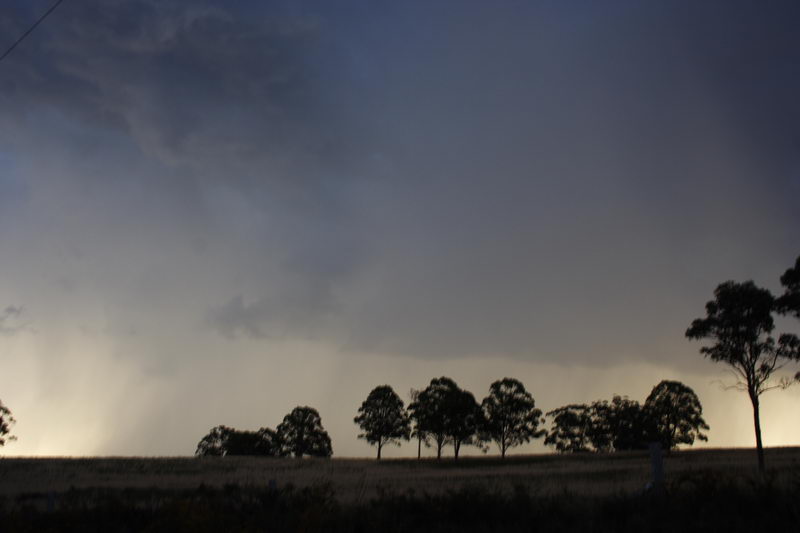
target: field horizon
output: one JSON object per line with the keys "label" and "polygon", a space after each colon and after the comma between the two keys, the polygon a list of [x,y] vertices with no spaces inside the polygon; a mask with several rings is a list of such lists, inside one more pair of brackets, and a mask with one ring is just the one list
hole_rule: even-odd
{"label": "field horizon", "polygon": [[[115,454],[97,455],[64,454],[42,455],[7,454],[0,456],[0,460],[9,459],[193,459],[198,457],[192,454],[182,455],[119,455]],[[555,451],[526,453],[516,453],[509,451],[506,456],[506,460],[515,458],[589,456],[611,456],[628,453],[648,453],[645,451],[584,452],[570,453],[559,453]],[[755,453],[755,446],[706,446],[701,444],[691,447],[683,448],[664,453],[664,455],[698,452],[727,451],[745,451],[749,450]],[[423,455],[421,459],[410,456],[397,457],[385,456],[379,462],[428,461],[437,462],[435,455]],[[494,451],[485,454],[479,453],[466,453],[462,451],[459,456],[458,462],[464,459],[501,460],[499,455]],[[320,460],[344,461],[348,460],[365,461],[376,461],[375,455],[348,456],[337,455]],[[785,445],[765,445],[763,450],[790,449],[796,449],[800,452],[800,444],[787,444]],[[453,461],[453,455],[443,454],[440,462]],[[303,457],[304,460],[315,459],[312,457]]]}

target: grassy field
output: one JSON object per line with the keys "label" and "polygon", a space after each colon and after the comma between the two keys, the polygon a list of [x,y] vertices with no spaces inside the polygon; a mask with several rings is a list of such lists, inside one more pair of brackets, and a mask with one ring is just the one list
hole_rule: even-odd
{"label": "grassy field", "polygon": [[[511,456],[504,461],[494,457],[467,457],[455,462],[450,458],[438,462],[429,458],[419,461],[411,459],[377,461],[369,459],[302,459],[230,457],[180,458],[0,458],[0,496],[8,496],[65,491],[71,488],[127,488],[192,489],[199,486],[218,487],[234,484],[242,486],[269,486],[279,488],[291,485],[297,488],[329,484],[341,501],[363,501],[383,492],[437,494],[465,488],[477,488],[506,493],[521,486],[536,494],[570,493],[586,495],[604,495],[641,491],[651,478],[649,455],[645,452],[624,453]],[[667,478],[674,481],[700,473],[711,473],[746,478],[755,475],[756,460],[754,451],[749,449],[708,449],[676,452],[665,457],[664,464]],[[766,449],[766,460],[770,474],[780,480],[800,475],[800,447]]]}
{"label": "grassy field", "polygon": [[7,531],[81,531],[85,530],[166,531],[367,531],[371,530],[494,531],[501,523],[507,531],[698,531],[722,525],[729,531],[760,531],[765,523],[781,526],[800,524],[800,448],[773,448],[766,451],[768,471],[765,477],[757,476],[754,450],[735,449],[682,451],[665,457],[666,491],[657,497],[645,488],[650,478],[650,459],[647,453],[512,456],[503,461],[489,456],[442,461],[338,459],[329,460],[253,458],[0,458],[0,525],[5,524]]}

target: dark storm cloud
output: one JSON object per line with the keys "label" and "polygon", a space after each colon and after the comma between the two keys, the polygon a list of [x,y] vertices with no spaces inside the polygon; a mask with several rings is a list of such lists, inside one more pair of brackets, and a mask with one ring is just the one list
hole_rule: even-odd
{"label": "dark storm cloud", "polygon": [[[284,293],[327,284],[350,270],[358,249],[348,233],[340,186],[351,140],[337,108],[330,101],[338,86],[336,80],[323,79],[336,51],[328,45],[315,15],[294,14],[276,3],[266,8],[237,4],[132,1],[128,2],[83,2],[62,6],[28,43],[4,64],[2,135],[10,154],[3,166],[14,170],[0,183],[6,193],[15,192],[18,174],[33,197],[15,206],[13,236],[34,235],[37,244],[57,251],[57,287],[94,286],[121,322],[144,319],[134,308],[155,304],[170,290],[198,294],[191,284],[208,284],[214,264],[264,299],[277,286]],[[2,23],[10,35],[36,13],[36,7],[8,12]],[[282,296],[279,302],[304,301],[302,296]],[[130,324],[117,324],[111,331],[129,331]],[[224,299],[243,288],[234,284]],[[164,281],[178,276],[181,283]],[[253,271],[270,277],[257,279]]]}
{"label": "dark storm cloud", "polygon": [[[188,314],[224,337],[314,338],[339,348],[431,358],[506,354],[529,359],[599,364],[636,358],[663,359],[686,348],[682,333],[720,280],[752,277],[769,285],[799,251],[797,103],[799,50],[791,5],[724,4],[724,9],[691,3],[594,5],[488,3],[376,5],[330,4],[246,4],[122,1],[65,3],[39,32],[3,65],[6,75],[0,86],[2,131],[17,173],[26,173],[36,211],[19,234],[50,228],[40,259],[59,249],[58,274],[70,287],[96,286],[118,324],[112,331],[145,330]],[[19,13],[1,24],[9,32],[25,18]],[[41,152],[53,160],[45,169]]]}
{"label": "dark storm cloud", "polygon": [[363,349],[452,356],[501,352],[526,357],[607,364],[611,360],[640,358],[676,362],[673,354],[688,351],[682,334],[718,282],[730,277],[755,279],[769,285],[799,247],[800,213],[796,208],[799,161],[795,147],[798,101],[790,95],[800,89],[795,70],[786,70],[800,61],[797,35],[783,9],[727,4],[725,10],[685,5],[656,6],[638,3],[585,8],[538,8],[491,4],[461,11],[402,17],[394,33],[366,34],[373,41],[356,47],[374,83],[372,104],[383,120],[381,164],[388,185],[368,201],[375,206],[380,263],[375,289],[354,315],[348,342]]}
{"label": "dark storm cloud", "polygon": [[[80,2],[62,7],[25,47],[8,59],[2,93],[8,115],[32,117],[52,109],[91,128],[122,128],[146,155],[194,176],[214,177],[233,186],[284,179],[290,183],[318,178],[323,164],[328,170],[345,151],[337,142],[345,136],[335,128],[342,123],[329,99],[334,86],[323,78],[324,65],[333,59],[315,17],[289,15],[277,5],[273,10],[218,3],[151,2],[145,1]],[[31,16],[13,12],[3,25],[10,32]]]}

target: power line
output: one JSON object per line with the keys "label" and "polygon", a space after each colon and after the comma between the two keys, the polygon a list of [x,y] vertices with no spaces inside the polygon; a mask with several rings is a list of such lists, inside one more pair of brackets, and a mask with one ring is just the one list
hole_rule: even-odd
{"label": "power line", "polygon": [[14,49],[19,44],[48,16],[64,1],[62,0],[57,0],[37,21],[14,42],[0,57],[0,62],[4,60]]}

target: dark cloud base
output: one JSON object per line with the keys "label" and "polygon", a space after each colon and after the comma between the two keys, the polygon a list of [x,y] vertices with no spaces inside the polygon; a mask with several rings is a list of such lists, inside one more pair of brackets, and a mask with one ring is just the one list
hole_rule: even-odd
{"label": "dark cloud base", "polygon": [[[0,139],[4,141],[2,192],[21,201],[3,203],[2,250],[9,250],[8,285],[55,288],[39,301],[59,310],[97,298],[112,331],[137,331],[139,339],[168,337],[176,345],[200,328],[228,338],[311,339],[329,343],[332,350],[386,353],[428,359],[498,355],[568,364],[602,364],[639,359],[691,365],[683,332],[721,280],[750,278],[771,287],[800,250],[796,124],[800,115],[797,36],[793,2],[755,7],[747,3],[646,5],[630,1],[610,8],[465,4],[456,10],[425,6],[250,4],[118,1],[67,3],[2,66],[6,76],[0,85]],[[16,7],[0,23],[9,35],[31,12]]]}

